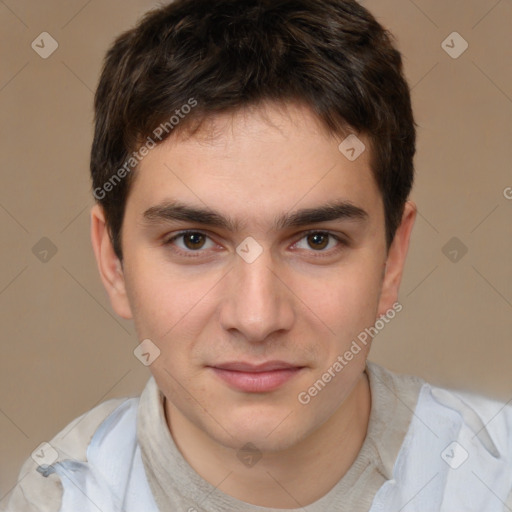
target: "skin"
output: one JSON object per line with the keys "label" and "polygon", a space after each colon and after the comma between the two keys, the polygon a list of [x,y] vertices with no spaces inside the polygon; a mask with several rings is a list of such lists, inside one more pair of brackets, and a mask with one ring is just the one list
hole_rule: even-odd
{"label": "skin", "polygon": [[[296,508],[310,504],[326,494],[351,467],[365,438],[372,400],[365,368],[370,342],[305,406],[297,400],[299,392],[306,391],[350,346],[353,339],[395,304],[417,208],[409,201],[391,247],[386,249],[383,201],[369,168],[370,152],[368,138],[358,135],[368,148],[352,163],[337,149],[342,138],[329,135],[307,107],[292,103],[279,106],[270,104],[210,118],[193,137],[175,134],[150,152],[141,163],[128,198],[122,232],[123,264],[114,255],[101,209],[97,204],[91,211],[92,241],[101,276],[115,312],[124,318],[133,318],[140,341],[149,337],[162,352],[149,368],[166,398],[165,409],[169,429],[181,453],[198,474],[220,490],[243,501],[266,507]],[[303,369],[276,390],[258,393],[231,389],[209,366],[228,361],[264,362],[271,360],[287,361]],[[143,213],[156,205],[175,200],[199,208],[207,207],[240,223],[236,232],[191,221],[160,220],[149,223]],[[367,212],[365,219],[346,218],[275,230],[274,217],[301,209],[316,208],[341,199]],[[250,235],[263,250],[251,264],[237,254],[236,249]],[[252,468],[241,463],[236,452],[249,441],[261,452],[262,457]],[[186,245],[186,236],[166,245],[166,241],[184,229],[198,230],[207,236]],[[328,231],[348,242],[344,245],[324,234]],[[318,240],[307,236],[307,230],[321,232]]]}

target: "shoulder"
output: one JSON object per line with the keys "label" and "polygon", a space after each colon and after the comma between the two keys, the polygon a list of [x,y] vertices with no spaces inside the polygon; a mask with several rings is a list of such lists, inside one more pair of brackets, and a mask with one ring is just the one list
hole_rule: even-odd
{"label": "shoulder", "polygon": [[512,401],[506,402],[478,393],[441,387],[430,383],[417,376],[395,373],[379,365],[367,361],[370,379],[374,381],[374,390],[394,397],[395,401],[400,401],[418,413],[418,409],[434,411],[438,418],[458,416],[461,422],[475,432],[508,441],[512,441]]}
{"label": "shoulder", "polygon": [[[494,500],[512,506],[512,407],[510,403],[502,401],[476,393],[440,387],[419,379],[396,375],[386,370],[374,367],[373,376],[379,375],[387,394],[393,395],[411,409],[412,417],[398,455],[393,462],[392,476],[379,491],[376,500],[390,509],[398,509],[405,506],[404,497],[415,495],[412,510],[464,510],[468,512],[490,510],[489,503]],[[415,494],[415,489],[421,489],[429,485],[429,492]],[[420,392],[408,393],[407,386],[412,387]],[[396,422],[396,412],[390,422]]]}
{"label": "shoulder", "polygon": [[[20,511],[33,512],[55,512],[59,510],[62,500],[63,488],[59,476],[55,473],[49,474],[43,470],[47,465],[66,460],[86,461],[87,455],[87,450],[93,436],[105,419],[124,404],[133,403],[138,399],[121,398],[108,400],[95,407],[77,418],[69,424],[50,441],[41,445],[34,451],[33,456],[29,457],[23,465],[19,474],[17,485],[1,505],[0,510],[8,512]],[[38,456],[41,460],[36,462]]]}
{"label": "shoulder", "polygon": [[425,403],[435,404],[435,406],[444,408],[445,411],[454,412],[460,417],[462,423],[477,437],[484,448],[495,457],[505,456],[512,457],[512,403],[498,400],[478,393],[444,388],[428,384],[424,387]]}
{"label": "shoulder", "polygon": [[463,421],[473,429],[480,430],[485,428],[489,433],[502,434],[511,433],[512,423],[512,404],[478,393],[454,389],[445,388],[425,383],[424,388],[425,394],[429,394],[434,402],[446,408],[457,412],[462,417]]}
{"label": "shoulder", "polygon": [[[477,393],[443,388],[426,384],[422,390],[422,397],[419,402],[423,406],[418,412],[431,426],[445,445],[439,456],[444,462],[444,468],[448,473],[446,480],[446,493],[451,487],[463,490],[467,503],[479,504],[483,507],[484,503],[497,499],[508,506],[512,505],[512,404]],[[459,476],[458,481],[453,475]]]}

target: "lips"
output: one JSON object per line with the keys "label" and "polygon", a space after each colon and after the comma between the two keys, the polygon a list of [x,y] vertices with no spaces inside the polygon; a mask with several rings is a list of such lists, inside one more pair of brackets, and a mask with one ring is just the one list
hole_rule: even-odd
{"label": "lips", "polygon": [[269,361],[259,364],[255,364],[237,361],[218,364],[210,367],[215,374],[223,381],[235,390],[252,393],[258,393],[269,392],[278,389],[291,379],[301,372],[304,367],[295,365],[281,361]]}
{"label": "lips", "polygon": [[219,369],[243,372],[251,372],[255,373],[259,372],[272,371],[286,369],[298,368],[299,366],[280,361],[271,361],[263,363],[258,364],[254,364],[237,361],[231,362],[223,363],[213,366]]}

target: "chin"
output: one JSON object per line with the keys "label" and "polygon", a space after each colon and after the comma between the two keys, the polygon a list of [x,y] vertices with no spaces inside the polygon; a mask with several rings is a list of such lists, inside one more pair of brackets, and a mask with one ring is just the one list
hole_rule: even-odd
{"label": "chin", "polygon": [[263,412],[257,415],[251,414],[240,415],[234,418],[229,418],[225,417],[227,421],[223,423],[224,428],[233,436],[229,436],[223,429],[220,433],[216,428],[216,432],[221,435],[221,439],[216,440],[227,447],[237,450],[248,443],[252,444],[259,450],[263,452],[275,452],[285,450],[299,442],[307,435],[308,430],[305,425],[297,425],[297,414],[291,414],[287,417],[290,412],[283,413],[283,409],[281,408],[272,414],[267,410],[266,414]]}

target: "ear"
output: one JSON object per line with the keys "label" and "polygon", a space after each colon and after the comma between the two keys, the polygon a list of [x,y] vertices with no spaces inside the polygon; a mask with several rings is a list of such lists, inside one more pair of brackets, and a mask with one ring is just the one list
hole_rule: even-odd
{"label": "ear", "polygon": [[399,289],[409,245],[410,238],[417,211],[416,205],[412,201],[407,201],[405,205],[401,223],[396,232],[387,256],[383,281],[379,303],[378,312],[378,316],[384,315],[393,305],[397,301]]}
{"label": "ear", "polygon": [[111,304],[115,312],[124,319],[131,319],[132,315],[126,291],[124,274],[121,262],[114,251],[109,232],[102,207],[98,203],[91,209],[91,239],[101,279],[110,299]]}

